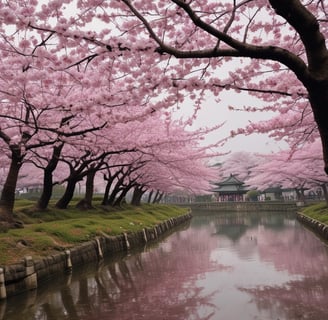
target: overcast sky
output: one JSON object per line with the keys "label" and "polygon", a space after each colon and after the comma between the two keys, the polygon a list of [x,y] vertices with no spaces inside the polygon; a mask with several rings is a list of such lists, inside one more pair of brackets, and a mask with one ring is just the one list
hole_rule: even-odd
{"label": "overcast sky", "polygon": [[[250,96],[246,93],[237,93],[232,90],[223,92],[220,96],[221,102],[215,102],[214,98],[209,98],[203,106],[192,128],[196,128],[204,126],[212,127],[220,123],[226,122],[224,127],[209,135],[206,142],[213,143],[230,135],[230,131],[246,126],[250,121],[255,122],[261,120],[270,119],[273,115],[273,113],[264,112],[252,113],[237,111],[232,111],[228,109],[229,105],[234,106],[239,108],[245,106],[255,106],[263,102],[259,102],[256,98]],[[239,136],[235,137],[225,144],[224,151],[243,151],[261,153],[269,153],[278,151],[287,148],[287,144],[282,141],[278,142],[267,136],[269,135],[255,134],[248,136]],[[192,115],[193,111],[192,105],[187,102],[184,105],[180,106],[180,110],[175,115],[185,117]]]}

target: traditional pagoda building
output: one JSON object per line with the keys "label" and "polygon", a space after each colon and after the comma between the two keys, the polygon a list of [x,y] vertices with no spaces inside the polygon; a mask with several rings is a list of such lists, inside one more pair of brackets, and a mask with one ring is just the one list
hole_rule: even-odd
{"label": "traditional pagoda building", "polygon": [[245,183],[236,178],[236,176],[231,174],[228,178],[218,183],[213,183],[217,186],[213,189],[214,194],[215,192],[216,197],[219,202],[228,201],[245,201],[245,194],[250,190],[243,184]]}

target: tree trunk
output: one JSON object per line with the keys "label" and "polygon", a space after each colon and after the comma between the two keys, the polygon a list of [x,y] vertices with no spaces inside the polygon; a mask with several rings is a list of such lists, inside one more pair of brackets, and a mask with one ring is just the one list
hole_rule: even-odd
{"label": "tree trunk", "polygon": [[52,157],[48,163],[44,170],[43,184],[43,188],[42,193],[37,203],[37,208],[41,210],[45,210],[47,208],[52,195],[53,187],[53,173],[57,166],[59,161],[59,157],[63,148],[64,144],[60,144],[62,145],[56,146],[54,147]]}
{"label": "tree trunk", "polygon": [[116,185],[110,194],[109,199],[108,197],[107,205],[112,206],[114,205],[115,199],[119,194],[122,190],[122,188],[120,188],[120,187]]}
{"label": "tree trunk", "polygon": [[131,188],[133,186],[128,187],[124,188],[120,194],[115,200],[113,204],[114,207],[120,206],[123,202],[128,192]]}
{"label": "tree trunk", "polygon": [[135,187],[134,190],[131,202],[132,205],[136,206],[140,206],[142,197],[146,190],[143,190],[141,186],[141,188],[139,187]]}
{"label": "tree trunk", "polygon": [[[326,174],[328,174],[328,119],[327,115],[328,95],[328,53],[325,36],[320,29],[319,20],[299,1],[268,0],[277,14],[281,16],[297,31],[304,46],[307,58],[306,64],[297,64],[291,67],[295,74],[306,88],[309,94],[309,98],[315,121],[317,125],[321,139],[323,149],[324,167]],[[280,62],[285,63],[282,59]]]}
{"label": "tree trunk", "polygon": [[11,224],[13,223],[13,211],[15,200],[16,187],[18,178],[19,171],[22,165],[22,157],[20,149],[17,145],[11,148],[11,162],[7,177],[5,182],[3,188],[0,200],[0,222],[5,222]]}
{"label": "tree trunk", "polygon": [[164,192],[160,193],[159,197],[157,199],[156,203],[160,203],[160,202],[162,199],[164,195]]}
{"label": "tree trunk", "polygon": [[157,190],[155,196],[153,200],[153,204],[157,203],[157,200],[159,196],[159,190]]}
{"label": "tree trunk", "polygon": [[42,210],[48,209],[47,208],[52,195],[52,190],[53,186],[52,179],[52,171],[45,169],[43,175],[43,187],[41,195],[36,205],[37,209]]}
{"label": "tree trunk", "polygon": [[328,174],[328,119],[327,115],[328,95],[328,78],[327,81],[322,81],[325,82],[321,84],[317,83],[312,88],[308,89],[310,96],[310,100],[315,120],[317,124],[321,139],[323,149],[324,167],[326,174]]}
{"label": "tree trunk", "polygon": [[107,205],[108,205],[109,194],[111,185],[111,181],[107,181],[107,183],[105,188],[104,197],[103,195],[102,205],[106,206]]}
{"label": "tree trunk", "polygon": [[92,169],[88,172],[86,182],[86,190],[85,194],[84,199],[78,202],[77,207],[83,210],[93,209],[92,203],[94,188],[94,180],[97,170],[92,170]]}
{"label": "tree trunk", "polygon": [[124,176],[120,178],[119,178],[116,183],[111,193],[107,202],[108,205],[110,206],[114,206],[115,200],[115,199],[118,195],[124,188],[123,187]]}
{"label": "tree trunk", "polygon": [[47,208],[52,195],[53,185],[53,178],[52,171],[46,169],[44,170],[43,185],[43,189],[40,197],[37,203],[37,209],[41,210],[45,210]]}
{"label": "tree trunk", "polygon": [[104,180],[107,180],[107,184],[106,185],[104,194],[102,202],[102,205],[109,205],[110,194],[110,190],[112,186],[113,182],[116,177],[116,175],[112,176],[109,176],[107,179],[104,175]]}
{"label": "tree trunk", "polygon": [[321,185],[323,192],[326,204],[328,207],[328,194],[327,185],[325,184],[323,184]]}
{"label": "tree trunk", "polygon": [[153,193],[153,191],[152,189],[149,193],[147,203],[149,203],[150,205],[152,197]]}
{"label": "tree trunk", "polygon": [[68,180],[64,195],[58,200],[55,206],[59,209],[66,209],[68,205],[72,199],[74,195],[75,187],[77,183],[80,180],[76,179],[68,179]]}
{"label": "tree trunk", "polygon": [[[114,174],[111,173],[109,169],[108,170],[108,176],[106,177],[105,173],[104,176],[104,180],[107,181],[105,191],[102,202],[102,205],[109,206],[113,205],[116,196],[121,189],[120,188],[123,182],[123,177],[119,178],[117,177],[124,171],[121,169],[117,170]],[[115,184],[114,183],[115,180],[117,180]],[[113,188],[112,192],[111,190],[112,186]]]}

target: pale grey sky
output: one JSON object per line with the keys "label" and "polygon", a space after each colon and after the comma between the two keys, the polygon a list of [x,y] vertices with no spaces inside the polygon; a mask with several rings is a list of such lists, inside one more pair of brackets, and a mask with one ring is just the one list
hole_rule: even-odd
{"label": "pale grey sky", "polygon": [[[203,106],[197,117],[192,127],[195,128],[206,126],[211,127],[223,122],[226,122],[224,127],[209,135],[206,142],[213,143],[229,135],[231,130],[235,130],[246,125],[251,121],[255,122],[257,121],[269,119],[274,115],[273,113],[263,112],[252,113],[237,111],[232,111],[228,109],[229,105],[240,108],[244,106],[255,106],[263,104],[255,98],[250,96],[246,93],[237,93],[232,90],[223,92],[220,96],[221,101],[216,103],[215,99],[210,97]],[[225,144],[224,151],[242,151],[264,153],[276,152],[287,148],[287,144],[282,141],[277,141],[263,134],[253,134],[255,135],[243,136],[236,136]],[[193,109],[190,102],[186,102],[184,105],[180,106],[180,110],[175,115],[186,117],[192,115]]]}

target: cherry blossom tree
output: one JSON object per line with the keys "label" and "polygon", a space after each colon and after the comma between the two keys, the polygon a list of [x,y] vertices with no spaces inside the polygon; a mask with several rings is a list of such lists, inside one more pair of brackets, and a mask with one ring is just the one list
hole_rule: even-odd
{"label": "cherry blossom tree", "polygon": [[[210,148],[214,148],[218,145],[214,145],[203,147],[198,146],[200,142],[209,133],[220,128],[220,125],[212,128],[207,128],[194,131],[187,131],[185,127],[179,122],[166,118],[164,122],[157,119],[158,115],[154,115],[143,122],[137,121],[129,124],[120,134],[121,139],[127,133],[127,139],[131,139],[130,134],[134,134],[133,145],[136,151],[135,153],[126,153],[112,158],[109,167],[104,175],[107,182],[106,190],[103,201],[104,205],[119,205],[129,190],[133,188],[134,191],[132,199],[132,203],[136,205],[140,204],[141,196],[147,191],[156,190],[157,195],[156,200],[157,202],[161,194],[177,188],[188,190],[191,192],[198,192],[202,193],[209,190],[209,179],[213,177],[213,169],[205,162],[210,158],[219,154],[216,152],[209,152]],[[126,165],[121,167],[116,164],[125,163]]]}
{"label": "cherry blossom tree", "polygon": [[[68,79],[72,77],[62,72],[46,72],[47,67],[40,68],[32,67],[21,70],[22,62],[15,52],[2,61],[2,71],[9,76],[1,79],[4,90],[1,92],[2,106],[0,113],[1,122],[0,134],[3,144],[6,148],[5,153],[11,161],[6,180],[3,186],[0,203],[0,210],[3,220],[11,222],[17,181],[20,169],[24,161],[33,161],[33,157],[41,150],[53,146],[53,154],[45,170],[45,182],[49,181],[49,174],[56,166],[56,159],[61,150],[63,141],[69,137],[82,135],[88,132],[98,130],[103,126],[98,123],[105,123],[103,119],[89,121],[84,113],[74,114],[72,100],[77,107],[82,104],[81,85],[75,85]],[[76,100],[79,93],[80,100]]]}
{"label": "cherry blossom tree", "polygon": [[[209,91],[217,97],[223,90],[246,91],[264,101],[262,111],[277,111],[281,114],[267,123],[253,123],[236,133],[267,132],[271,129],[276,138],[287,136],[295,151],[300,143],[316,141],[320,135],[325,169],[328,174],[328,126],[325,108],[328,101],[327,75],[328,53],[326,47],[327,21],[327,9],[323,1],[274,0],[224,1],[193,1],[169,0],[145,1],[133,0],[85,1],[57,0],[45,2],[18,0],[7,0],[7,6],[0,4],[1,64],[1,118],[5,124],[0,127],[1,146],[12,161],[7,173],[11,181],[3,185],[1,217],[10,220],[12,215],[13,196],[19,171],[23,161],[34,157],[51,171],[57,169],[52,156],[60,151],[62,141],[70,149],[74,133],[80,142],[84,133],[79,130],[101,130],[103,125],[111,129],[120,124],[121,131],[131,125],[124,141],[132,141],[137,136],[134,146],[147,157],[147,164],[126,178],[136,182],[135,188],[166,192],[169,185],[181,188],[190,185],[190,190],[198,189],[192,182],[196,175],[202,172],[200,163],[206,158],[209,147],[199,148],[195,142],[203,137],[203,131],[187,134],[186,125],[192,123]],[[186,122],[180,123],[182,131],[170,126],[172,108],[178,108],[187,99],[193,103],[194,115]],[[167,133],[150,137],[158,127],[164,128],[162,121],[167,124]],[[97,158],[91,146],[82,150]],[[143,131],[134,124],[139,121],[149,132]],[[245,111],[257,111],[251,106],[244,106]],[[41,160],[42,150],[47,150],[48,155]],[[121,146],[122,150],[130,149],[130,144]],[[204,190],[206,183],[202,181],[200,189]],[[110,150],[105,151],[118,150],[115,143]],[[69,157],[76,153],[65,153]],[[9,207],[4,201],[9,199]],[[298,135],[293,134],[297,127]]]}
{"label": "cherry blossom tree", "polygon": [[[208,90],[217,96],[223,90],[247,91],[263,100],[263,110],[279,111],[282,116],[264,124],[253,123],[239,133],[244,134],[274,130],[273,135],[279,138],[290,134],[293,128],[299,128],[299,139],[292,141],[293,145],[306,139],[314,140],[319,134],[322,140],[325,168],[328,161],[328,126],[325,114],[325,106],[327,102],[327,68],[328,54],[326,46],[327,26],[327,9],[325,3],[319,0],[310,2],[291,0],[287,3],[279,0],[226,1],[216,2],[211,0],[186,2],[180,0],[143,2],[136,0],[100,1],[51,1],[41,6],[35,0],[28,5],[16,6],[21,1],[15,0],[9,9],[4,9],[3,23],[15,26],[24,32],[37,33],[41,38],[37,50],[43,50],[51,44],[54,51],[62,52],[66,50],[65,59],[61,62],[66,68],[96,65],[107,58],[117,78],[132,70],[130,76],[124,79],[131,87],[124,91],[129,95],[136,95],[136,89],[153,97],[163,95],[160,105],[181,104],[187,96],[192,100],[197,111]],[[257,111],[253,106],[244,106],[246,111]],[[5,41],[13,43],[7,36]]]}
{"label": "cherry blossom tree", "polygon": [[225,158],[219,165],[218,172],[221,178],[229,177],[231,174],[238,175],[238,178],[242,181],[244,181],[251,177],[254,169],[256,169],[263,159],[261,156],[256,154],[242,151],[238,152],[234,152],[227,156]]}
{"label": "cherry blossom tree", "polygon": [[[217,95],[223,90],[246,91],[257,96],[266,103],[261,110],[279,110],[283,115],[291,110],[295,112],[284,125],[279,118],[266,124],[253,124],[239,132],[245,134],[256,131],[261,132],[274,129],[277,137],[288,134],[291,130],[285,130],[281,126],[297,127],[305,122],[311,127],[303,132],[304,136],[320,135],[323,145],[323,151],[326,156],[327,126],[324,114],[324,107],[327,97],[325,93],[327,53],[325,42],[327,23],[325,4],[319,0],[307,3],[297,0],[289,1],[287,5],[278,0],[224,1],[218,3],[210,0],[185,2],[180,0],[144,2],[127,0],[102,2],[96,1],[51,1],[40,6],[36,0],[27,5],[17,6],[20,1],[11,1],[11,9],[4,9],[4,24],[13,25],[25,32],[38,33],[43,41],[38,41],[38,49],[43,49],[51,44],[53,51],[67,52],[63,63],[66,68],[98,65],[99,61],[109,59],[113,71],[118,78],[129,70],[134,71],[125,79],[130,85],[130,90],[124,91],[129,94],[137,87],[144,93],[166,96],[161,102],[162,105],[174,100],[178,105],[187,97],[195,101],[195,109],[200,108],[205,89]],[[252,106],[246,106],[245,110],[256,111]],[[136,86],[137,81],[142,85]]]}
{"label": "cherry blossom tree", "polygon": [[[122,25],[129,34],[129,43],[145,41],[146,33],[154,42],[152,47],[161,57],[166,56],[168,62],[174,57],[180,60],[171,64],[175,69],[178,88],[191,87],[193,83],[207,88],[217,94],[224,89],[245,90],[258,96],[268,103],[265,110],[278,110],[282,108],[286,113],[290,109],[297,109],[299,116],[293,123],[302,122],[302,116],[311,108],[316,124],[316,135],[320,135],[323,147],[324,160],[326,173],[328,173],[328,124],[326,115],[328,72],[328,53],[326,45],[327,31],[327,7],[323,1],[314,1],[308,2],[297,0],[282,1],[278,0],[232,1],[192,1],[188,2],[180,0],[148,2],[122,0],[126,7],[117,5],[124,13],[133,15]],[[219,67],[232,65],[228,61],[236,61],[242,67],[232,68],[228,78],[219,77]],[[189,76],[199,71],[198,82]],[[276,129],[273,122],[270,129]]]}
{"label": "cherry blossom tree", "polygon": [[320,187],[323,191],[324,196],[328,205],[327,187],[328,179],[322,168],[323,158],[319,156],[322,147],[318,138],[314,143],[310,143],[302,148],[294,151],[291,155],[289,151],[282,151],[276,154],[264,155],[265,161],[263,162],[254,169],[252,175],[247,181],[247,183],[260,189],[264,189],[273,186],[280,186],[288,188],[294,188],[298,195],[299,199],[304,201],[304,190],[307,189],[316,188]]}
{"label": "cherry blossom tree", "polygon": [[111,164],[113,156],[118,155],[136,152],[135,143],[131,137],[131,133],[134,127],[128,123],[106,126],[97,132],[93,131],[85,134],[79,139],[75,137],[74,141],[66,142],[60,157],[59,161],[66,164],[68,171],[65,177],[59,180],[66,183],[66,190],[61,199],[59,199],[55,206],[63,210],[67,207],[73,196],[76,184],[86,178],[86,186],[85,197],[78,204],[78,208],[88,209],[92,208],[92,200],[94,184],[94,180],[97,172],[113,167],[125,165],[123,157],[118,158],[115,164]]}
{"label": "cherry blossom tree", "polygon": [[[0,113],[1,122],[0,133],[1,147],[10,160],[7,177],[3,185],[0,203],[1,220],[11,223],[17,180],[22,164],[29,157],[38,166],[44,168],[44,191],[38,204],[40,208],[45,208],[51,196],[52,174],[56,168],[60,154],[65,143],[73,137],[83,137],[86,133],[101,129],[104,125],[144,118],[163,107],[171,106],[173,99],[163,96],[164,101],[158,101],[156,87],[149,87],[139,91],[138,76],[126,67],[129,61],[123,66],[112,57],[107,48],[107,60],[102,58],[91,66],[89,61],[96,60],[97,54],[86,58],[77,50],[71,49],[72,45],[68,40],[59,39],[51,43],[54,32],[32,28],[25,24],[33,15],[35,2],[31,2],[29,7],[23,4],[21,8],[17,3],[11,2],[12,6],[3,9],[3,18],[0,22],[0,31],[2,38],[0,49],[3,55],[0,67],[2,72],[0,93],[2,103]],[[151,102],[153,96],[157,101]]]}
{"label": "cherry blossom tree", "polygon": [[206,135],[215,130],[220,129],[221,125],[211,128],[204,128],[194,131],[188,131],[179,122],[166,120],[166,125],[161,127],[150,126],[144,135],[138,134],[142,139],[146,139],[150,135],[154,137],[154,142],[151,140],[140,149],[144,155],[145,165],[137,172],[142,171],[138,180],[138,184],[136,192],[140,195],[135,197],[140,199],[141,193],[155,191],[155,197],[152,201],[159,201],[159,199],[164,193],[173,192],[177,190],[183,190],[190,194],[198,194],[208,193],[210,189],[209,181],[215,177],[216,170],[209,165],[209,159],[220,154],[216,152],[210,152],[211,148],[216,149],[221,142],[220,141],[213,145],[200,146],[200,142],[205,139]]}
{"label": "cherry blossom tree", "polygon": [[[105,170],[109,184],[106,187],[103,204],[117,206],[121,204],[127,194],[132,188],[146,191],[150,188],[157,190],[157,195],[154,200],[158,201],[163,193],[174,188],[187,189],[193,192],[203,192],[208,189],[208,181],[211,171],[203,160],[218,154],[208,153],[208,149],[217,147],[217,144],[199,148],[199,142],[203,140],[207,133],[220,129],[221,125],[210,128],[203,128],[196,131],[188,131],[181,121],[170,120],[170,114],[157,112],[147,118],[104,126],[95,130],[83,131],[76,135],[72,133],[60,137],[60,143],[47,149],[43,148],[34,152],[30,160],[37,167],[52,174],[58,163],[62,164],[55,174],[57,181],[66,182],[66,190],[62,197],[56,204],[57,208],[66,209],[71,200],[77,183],[86,178],[86,189],[85,196],[78,204],[79,208],[88,209],[92,208],[93,181],[97,172]],[[141,195],[134,197],[132,203],[138,205],[141,199]],[[43,186],[43,190],[51,188],[52,183],[47,187]],[[128,149],[122,149],[123,145]],[[58,147],[58,152],[54,153]],[[35,176],[35,171],[31,174]]]}

